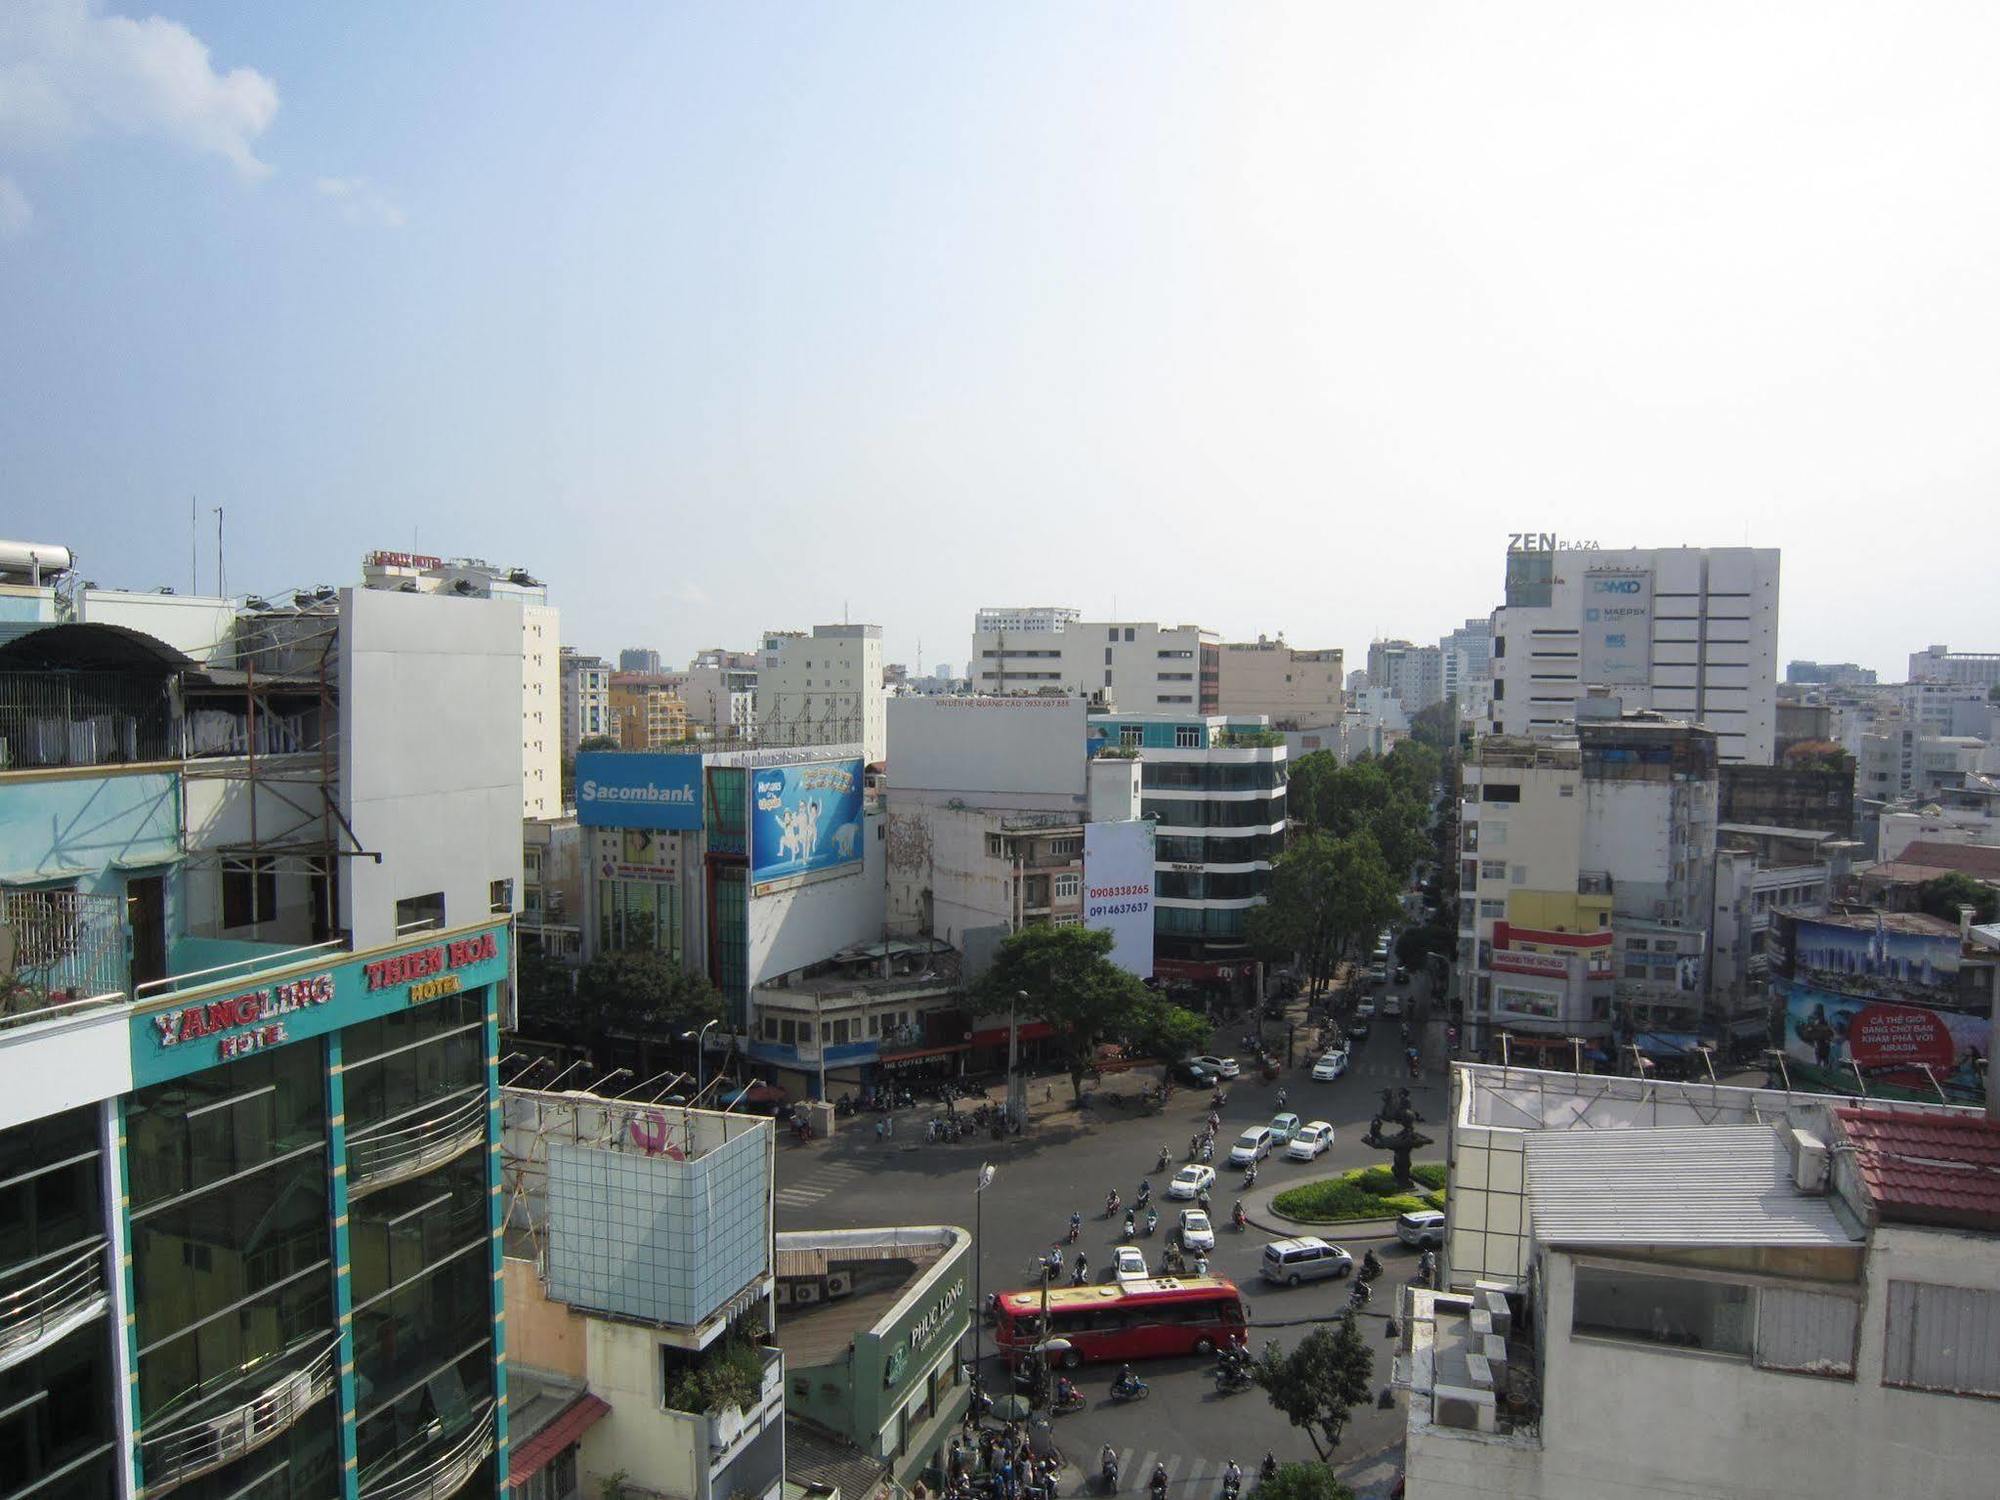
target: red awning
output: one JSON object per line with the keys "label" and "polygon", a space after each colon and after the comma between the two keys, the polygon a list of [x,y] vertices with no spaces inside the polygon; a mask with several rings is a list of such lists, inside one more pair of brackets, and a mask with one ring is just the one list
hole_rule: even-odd
{"label": "red awning", "polygon": [[597,1396],[586,1392],[579,1395],[540,1430],[524,1441],[510,1446],[508,1480],[509,1487],[525,1485],[531,1477],[611,1411],[610,1406]]}
{"label": "red awning", "polygon": [[[1045,1021],[1036,1020],[1019,1023],[1019,1036],[1022,1041],[1051,1037],[1056,1033],[1052,1024]],[[974,1045],[1007,1044],[1009,1033],[1008,1027],[1002,1026],[975,1031],[971,1040]]]}
{"label": "red awning", "polygon": [[897,1063],[943,1056],[969,1050],[969,1044],[965,1043],[954,1044],[905,1050],[881,1054],[879,1061],[885,1064]]}

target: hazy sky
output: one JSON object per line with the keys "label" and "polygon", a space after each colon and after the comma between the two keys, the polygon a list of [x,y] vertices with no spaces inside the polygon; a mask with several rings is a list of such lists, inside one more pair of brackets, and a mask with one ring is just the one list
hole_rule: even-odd
{"label": "hazy sky", "polygon": [[1930,641],[2000,650],[1991,549],[2000,421],[2000,6],[1932,4],[917,4],[213,5],[164,0],[163,16],[66,0],[0,1],[0,535],[70,543],[104,584],[189,586],[189,495],[200,497],[203,589],[214,588],[211,506],[226,506],[231,590],[354,581],[363,550],[407,546],[527,565],[551,582],[569,640],[595,651],[652,643],[669,655],[850,615],[884,625],[890,659],[964,660],[975,605],[1051,602],[1362,652],[1373,634],[1432,637],[1497,602],[1506,532],[1537,528],[1614,545],[1782,545],[1783,654],[1859,660],[1900,677],[1905,653]]}

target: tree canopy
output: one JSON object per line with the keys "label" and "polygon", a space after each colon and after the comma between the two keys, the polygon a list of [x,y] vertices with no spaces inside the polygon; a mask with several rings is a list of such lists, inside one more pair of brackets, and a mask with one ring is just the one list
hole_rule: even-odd
{"label": "tree canopy", "polygon": [[1291,819],[1306,831],[1327,833],[1339,837],[1367,831],[1393,873],[1402,874],[1427,850],[1428,807],[1441,765],[1437,753],[1424,746],[1406,740],[1381,759],[1367,756],[1342,766],[1330,752],[1312,752],[1293,764],[1288,780],[1288,808]]}
{"label": "tree canopy", "polygon": [[1352,1410],[1372,1400],[1373,1353],[1361,1335],[1356,1317],[1348,1316],[1334,1327],[1318,1325],[1287,1354],[1272,1343],[1252,1365],[1252,1375],[1277,1410],[1306,1432],[1323,1464],[1329,1460],[1340,1442]]}
{"label": "tree canopy", "polygon": [[1449,696],[1419,712],[1411,718],[1411,738],[1418,744],[1440,753],[1446,752],[1455,747],[1457,740],[1457,701],[1455,696]]}
{"label": "tree canopy", "polygon": [[2000,891],[1963,872],[1955,871],[1921,883],[1917,890],[1919,910],[1956,924],[1961,906],[1973,906],[1975,923],[1988,924],[2000,918]]}
{"label": "tree canopy", "polygon": [[1080,1095],[1082,1075],[1091,1066],[1098,1045],[1109,1038],[1127,1036],[1144,1024],[1149,1011],[1167,1006],[1136,976],[1112,962],[1109,956],[1115,940],[1112,933],[1083,927],[1040,924],[1010,933],[1001,943],[993,963],[974,988],[975,1000],[987,1011],[1004,1011],[1019,1002],[1023,1011],[1052,1025],[1075,1091]]}
{"label": "tree canopy", "polygon": [[586,1033],[594,1041],[610,1034],[661,1040],[722,1016],[722,998],[704,975],[684,968],[666,954],[650,949],[602,952],[585,965],[578,978],[578,1007]]}
{"label": "tree canopy", "polygon": [[1331,980],[1337,962],[1357,938],[1371,937],[1400,910],[1400,884],[1366,829],[1339,836],[1317,831],[1297,835],[1274,863],[1268,902],[1251,910],[1246,925],[1251,943],[1264,958],[1281,961],[1296,958],[1303,964],[1309,984],[1318,988]]}
{"label": "tree canopy", "polygon": [[1281,1465],[1274,1475],[1258,1484],[1254,1493],[1258,1500],[1354,1500],[1353,1491],[1334,1476],[1325,1463],[1292,1463]]}

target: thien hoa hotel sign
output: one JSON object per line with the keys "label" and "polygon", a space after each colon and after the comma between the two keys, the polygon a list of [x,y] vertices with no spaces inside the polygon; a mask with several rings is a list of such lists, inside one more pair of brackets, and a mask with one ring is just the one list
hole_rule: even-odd
{"label": "thien hoa hotel sign", "polygon": [[451,971],[499,957],[495,935],[489,932],[477,936],[421,949],[365,964],[363,970],[367,989],[372,992],[407,984],[409,1003],[418,1003],[461,991],[461,978]]}
{"label": "thien hoa hotel sign", "polygon": [[280,1045],[289,1039],[282,1016],[328,1003],[334,995],[333,977],[328,973],[247,992],[243,994],[163,1012],[152,1017],[162,1048],[172,1048],[191,1041],[216,1038],[218,1060],[226,1061],[266,1047]]}

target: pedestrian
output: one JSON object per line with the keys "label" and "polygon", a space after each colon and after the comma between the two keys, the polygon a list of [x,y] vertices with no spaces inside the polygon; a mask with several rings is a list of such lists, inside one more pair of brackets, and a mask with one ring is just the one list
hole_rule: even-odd
{"label": "pedestrian", "polygon": [[893,1136],[894,1119],[891,1115],[885,1117],[886,1134],[891,1137]]}
{"label": "pedestrian", "polygon": [[875,1124],[875,1131],[879,1144],[885,1137],[885,1122],[883,1118],[878,1118]]}

